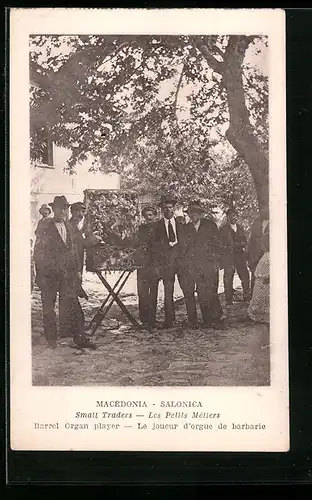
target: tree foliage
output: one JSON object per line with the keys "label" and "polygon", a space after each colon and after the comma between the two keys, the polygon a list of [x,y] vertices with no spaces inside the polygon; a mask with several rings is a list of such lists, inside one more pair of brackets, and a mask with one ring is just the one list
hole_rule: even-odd
{"label": "tree foliage", "polygon": [[93,168],[102,168],[105,172],[116,171],[122,175],[123,185],[148,190],[168,188],[175,191],[181,199],[207,195],[213,200],[226,199],[231,191],[237,202],[242,196],[249,199],[253,207],[255,195],[260,203],[263,197],[260,191],[268,182],[266,159],[268,152],[268,81],[259,68],[252,64],[245,55],[247,50],[260,51],[267,39],[256,37],[213,36],[200,37],[178,36],[35,36],[31,38],[30,58],[31,76],[41,86],[33,90],[31,104],[31,150],[32,160],[40,158],[42,130],[47,129],[56,145],[70,149],[72,154],[66,167],[70,172],[91,153],[94,160]]}

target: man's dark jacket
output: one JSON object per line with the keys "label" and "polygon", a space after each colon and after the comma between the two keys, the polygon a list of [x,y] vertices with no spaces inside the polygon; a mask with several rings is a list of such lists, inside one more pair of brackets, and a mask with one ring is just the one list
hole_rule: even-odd
{"label": "man's dark jacket", "polygon": [[36,266],[37,281],[45,277],[54,278],[64,278],[71,279],[75,278],[80,270],[80,260],[73,230],[70,224],[66,222],[65,224],[67,235],[67,240],[65,244],[59,233],[54,221],[54,219],[50,219],[41,229],[39,236],[38,234],[34,254],[34,258]]}
{"label": "man's dark jacket", "polygon": [[144,223],[140,225],[140,226],[137,232],[135,244],[136,248],[137,246],[137,251],[135,257],[136,262],[138,266],[146,269],[147,268],[151,267],[152,261],[151,256],[150,243],[153,231],[153,223]]}
{"label": "man's dark jacket", "polygon": [[225,266],[230,265],[234,265],[238,261],[245,261],[246,263],[247,257],[246,247],[247,245],[247,240],[245,232],[243,227],[236,223],[237,229],[236,233],[228,222],[225,225],[220,228],[220,237],[222,256],[222,265]]}
{"label": "man's dark jacket", "polygon": [[166,275],[168,272],[175,273],[181,256],[181,252],[184,245],[184,229],[185,225],[175,218],[177,239],[178,243],[173,247],[170,246],[165,224],[164,219],[160,219],[153,224],[153,228],[149,244],[149,249],[151,257],[151,264],[158,269],[161,275]]}
{"label": "man's dark jacket", "polygon": [[184,226],[184,240],[182,248],[182,258],[181,260],[182,270],[184,266],[190,270],[195,269],[199,271],[204,270],[209,263],[218,263],[220,256],[220,246],[219,231],[217,226],[211,219],[201,219],[198,231],[195,228],[192,223],[189,223]]}

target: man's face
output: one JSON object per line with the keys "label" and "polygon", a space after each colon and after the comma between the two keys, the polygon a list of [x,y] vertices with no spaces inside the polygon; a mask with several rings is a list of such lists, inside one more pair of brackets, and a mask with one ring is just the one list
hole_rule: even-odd
{"label": "man's face", "polygon": [[147,224],[148,223],[152,223],[154,221],[155,217],[154,212],[152,210],[148,210],[144,212],[144,218]]}
{"label": "man's face", "polygon": [[167,203],[162,206],[162,208],[163,214],[165,218],[170,219],[174,216],[174,205],[171,203]]}
{"label": "man's face", "polygon": [[197,212],[191,212],[189,215],[192,223],[194,224],[198,223],[201,218],[201,214]]}
{"label": "man's face", "polygon": [[54,205],[54,216],[55,220],[59,222],[63,222],[67,220],[68,216],[68,208],[69,207],[56,205],[55,207]]}
{"label": "man's face", "polygon": [[232,212],[227,215],[228,222],[231,224],[235,224],[237,221],[237,217],[235,213]]}
{"label": "man's face", "polygon": [[46,219],[50,214],[50,210],[48,209],[42,209],[41,213],[43,218]]}
{"label": "man's face", "polygon": [[84,218],[85,214],[85,209],[83,208],[77,208],[79,209],[75,209],[72,213],[72,218],[73,218],[75,222],[79,223]]}

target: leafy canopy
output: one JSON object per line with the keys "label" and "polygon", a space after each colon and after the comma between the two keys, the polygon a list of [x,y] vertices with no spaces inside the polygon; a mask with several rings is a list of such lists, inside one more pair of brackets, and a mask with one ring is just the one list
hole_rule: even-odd
{"label": "leafy canopy", "polygon": [[[206,36],[200,37],[173,36],[31,36],[30,41],[30,61],[33,80],[40,82],[41,87],[32,89],[31,106],[31,159],[39,160],[42,148],[42,134],[47,127],[55,144],[72,150],[66,169],[74,173],[78,163],[92,157],[92,169],[100,168],[105,172],[114,171],[122,174],[123,186],[149,190],[171,189],[182,198],[205,196],[224,204],[247,204],[250,209],[254,207],[255,196],[250,172],[224,137],[229,121],[227,96],[222,83],[222,76],[213,70],[197,48],[199,40],[213,52],[216,60],[220,59],[228,42],[228,36]],[[242,69],[245,97],[252,129],[264,149],[268,150],[268,81],[260,65],[255,64],[255,60],[262,62],[261,54],[266,50],[266,37],[255,37],[246,54]]]}

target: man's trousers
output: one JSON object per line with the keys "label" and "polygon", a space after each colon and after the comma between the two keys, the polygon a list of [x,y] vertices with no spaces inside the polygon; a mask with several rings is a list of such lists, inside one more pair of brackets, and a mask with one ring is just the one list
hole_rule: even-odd
{"label": "man's trousers", "polygon": [[233,299],[233,282],[235,271],[236,270],[239,277],[241,281],[243,290],[244,300],[248,300],[250,297],[250,278],[248,269],[245,261],[237,259],[234,262],[226,264],[224,267],[224,285],[225,299],[227,304],[231,304]]}
{"label": "man's trousers", "polygon": [[195,290],[197,291],[203,322],[209,326],[214,322],[220,320],[222,314],[222,310],[218,295],[218,265],[214,262],[207,262],[205,265],[199,268],[194,265],[193,267],[187,267],[179,272],[178,277],[184,296],[187,310],[188,320],[191,324],[195,324],[197,321],[197,316],[195,296]]}
{"label": "man's trousers", "polygon": [[46,276],[40,279],[40,284],[43,314],[43,318],[44,334],[49,343],[57,340],[57,325],[55,308],[57,293],[59,296],[59,337],[73,337],[73,339],[84,334],[84,316],[77,294],[76,282],[73,278]]}
{"label": "man's trousers", "polygon": [[158,293],[159,279],[151,269],[142,268],[137,270],[137,284],[139,304],[139,316],[142,323],[147,325],[152,326],[156,323],[156,319],[157,299]]}

